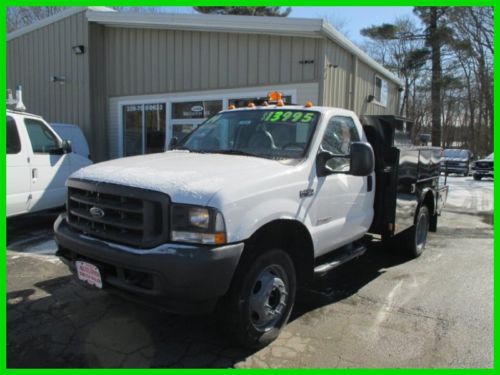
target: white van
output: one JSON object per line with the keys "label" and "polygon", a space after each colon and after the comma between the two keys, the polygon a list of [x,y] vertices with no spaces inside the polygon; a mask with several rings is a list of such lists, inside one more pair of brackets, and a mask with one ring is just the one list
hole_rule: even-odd
{"label": "white van", "polygon": [[64,206],[66,198],[66,190],[65,184],[67,177],[77,170],[93,163],[87,158],[71,151],[71,142],[62,140],[52,128],[39,116],[22,112],[7,110],[6,116],[7,132],[6,146],[7,158],[7,217]]}
{"label": "white van", "polygon": [[86,158],[90,159],[90,153],[88,143],[80,127],[74,124],[56,123],[50,123],[50,125],[55,132],[59,135],[59,137],[65,140],[69,140],[71,143],[72,151],[77,154],[84,156]]}

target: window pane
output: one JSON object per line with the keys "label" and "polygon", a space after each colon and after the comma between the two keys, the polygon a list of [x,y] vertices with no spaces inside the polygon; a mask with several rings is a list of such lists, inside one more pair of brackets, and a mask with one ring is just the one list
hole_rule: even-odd
{"label": "window pane", "polygon": [[379,77],[375,77],[375,90],[374,95],[376,100],[380,102],[381,98],[382,86],[382,81]]}
{"label": "window pane", "polygon": [[[234,105],[238,108],[245,107],[250,103],[254,103],[256,105],[261,105],[263,102],[268,100],[268,99],[267,95],[263,97],[255,97],[241,98],[229,99],[228,104],[229,105]],[[290,104],[291,102],[291,96],[285,96],[284,95],[283,100],[285,104]]]}
{"label": "window pane", "polygon": [[219,112],[222,108],[222,100],[215,100],[213,101],[197,101],[177,103],[172,103],[172,119],[198,119],[207,118]]}
{"label": "window pane", "polygon": [[335,171],[345,171],[349,170],[349,166],[350,160],[349,161],[350,146],[352,142],[359,141],[359,135],[352,118],[346,117],[334,117],[329,121],[320,149],[322,151],[327,151],[336,155],[346,155],[346,157],[336,157],[329,160],[327,164],[329,168]]}
{"label": "window pane", "polygon": [[60,149],[59,143],[57,139],[53,133],[49,129],[45,124],[39,121],[31,119],[25,119],[25,125],[31,142],[32,148],[34,153],[49,153],[54,151]]}
{"label": "window pane", "polygon": [[139,155],[143,153],[142,150],[142,105],[124,105],[123,108],[124,136],[123,143],[123,152],[124,156]]}
{"label": "window pane", "polygon": [[145,153],[150,153],[163,152],[165,149],[165,133],[166,125],[165,121],[166,117],[166,103],[157,103],[153,104],[144,104],[145,118],[145,128],[146,138]]}
{"label": "window pane", "polygon": [[7,117],[7,154],[16,154],[20,152],[21,148],[20,140],[18,132],[15,121],[12,117]]}
{"label": "window pane", "polygon": [[178,141],[181,141],[195,129],[196,129],[197,125],[193,124],[174,124],[172,128],[172,133],[173,137],[176,137]]}

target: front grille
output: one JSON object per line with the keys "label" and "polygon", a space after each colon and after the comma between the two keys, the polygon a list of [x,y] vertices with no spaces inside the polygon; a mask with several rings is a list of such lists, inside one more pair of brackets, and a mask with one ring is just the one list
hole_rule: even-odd
{"label": "front grille", "polygon": [[476,162],[476,166],[477,168],[486,169],[493,169],[493,163],[491,162]]}
{"label": "front grille", "polygon": [[68,183],[67,216],[68,224],[80,232],[95,237],[110,241],[115,243],[128,245],[140,248],[148,248],[156,246],[167,241],[169,234],[169,196],[158,192],[112,184],[97,183],[71,179]]}

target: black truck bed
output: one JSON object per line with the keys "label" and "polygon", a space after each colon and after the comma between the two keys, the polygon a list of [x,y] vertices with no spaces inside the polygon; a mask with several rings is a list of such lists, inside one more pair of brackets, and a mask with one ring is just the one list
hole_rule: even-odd
{"label": "black truck bed", "polygon": [[415,215],[419,206],[425,201],[431,208],[431,221],[430,230],[436,230],[437,217],[440,213],[446,199],[447,191],[447,185],[440,186],[440,163],[443,149],[436,147],[414,145],[411,141],[412,122],[399,116],[375,115],[371,116],[361,116],[361,121],[369,142],[373,148],[376,160],[375,171],[376,176],[375,215],[370,232],[376,234],[389,237],[407,229],[414,224]]}

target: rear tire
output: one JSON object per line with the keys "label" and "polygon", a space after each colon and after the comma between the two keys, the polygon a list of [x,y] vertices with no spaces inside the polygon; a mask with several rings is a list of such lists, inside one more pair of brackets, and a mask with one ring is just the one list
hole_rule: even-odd
{"label": "rear tire", "polygon": [[238,268],[237,274],[224,305],[225,314],[232,330],[242,345],[249,348],[260,348],[269,344],[277,338],[281,330],[286,324],[289,318],[295,301],[296,287],[296,275],[293,262],[288,254],[280,249],[274,249],[260,254],[255,258],[244,260],[244,264]]}
{"label": "rear tire", "polygon": [[408,230],[406,235],[404,239],[405,244],[407,244],[407,249],[408,253],[412,258],[416,258],[420,256],[423,252],[425,248],[427,237],[429,231],[430,219],[430,215],[427,206],[421,206],[417,214],[414,226]]}
{"label": "rear tire", "polygon": [[474,180],[478,181],[481,180],[482,176],[474,174],[473,176]]}

